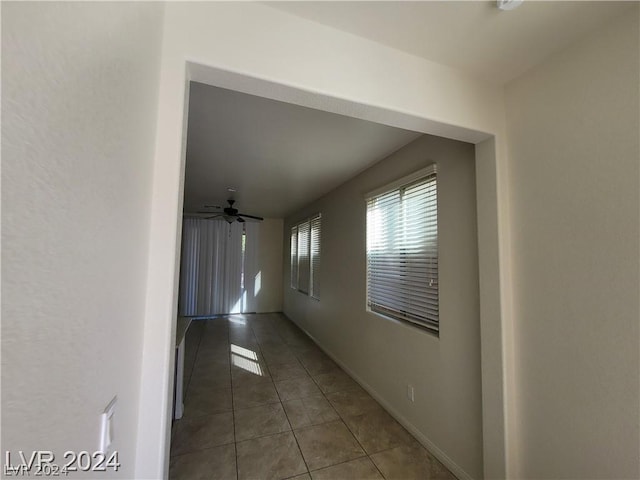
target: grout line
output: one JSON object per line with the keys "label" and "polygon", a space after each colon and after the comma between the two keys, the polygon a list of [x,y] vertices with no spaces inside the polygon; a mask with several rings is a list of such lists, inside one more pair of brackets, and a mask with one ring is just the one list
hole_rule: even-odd
{"label": "grout line", "polygon": [[[309,465],[306,458],[304,458],[304,453],[302,453],[302,447],[300,447],[300,443],[293,428],[293,425],[291,425],[291,420],[289,420],[289,416],[282,403],[282,398],[280,398],[280,402],[282,406],[282,410],[283,410],[288,422],[291,429],[291,434],[296,443],[298,447],[298,452],[300,452],[300,457],[301,457],[308,474],[311,476],[311,470],[309,469]],[[281,340],[286,343],[285,339],[280,334],[276,327],[276,331]],[[296,361],[298,358],[294,353],[294,357],[296,357]],[[277,394],[280,396],[280,393]],[[278,390],[276,387],[276,391]]]}
{"label": "grout line", "polygon": [[[371,457],[371,455],[367,455],[367,456],[369,460],[374,466],[375,468],[380,474],[383,479],[387,479],[376,463]],[[376,452],[379,453],[381,452]]]}
{"label": "grout line", "polygon": [[341,461],[337,463],[318,468],[312,471],[313,472],[317,472],[326,469],[345,464],[353,461],[358,460],[365,458],[369,458],[368,457],[365,453],[365,455],[350,459],[349,460]]}
{"label": "grout line", "polygon": [[305,466],[307,472],[310,476],[310,471],[309,466],[303,453],[297,437],[289,419],[288,415],[286,414],[286,410],[284,410],[284,406],[282,406],[284,412],[288,422],[291,429],[291,434],[293,437],[296,443],[300,456],[302,459]]}
{"label": "grout line", "polygon": [[[304,408],[304,399],[310,397],[317,397],[321,396],[333,412],[337,415],[336,419],[312,423],[298,429],[314,427],[338,421],[345,426],[363,452],[361,456],[323,467],[314,471],[322,470],[363,458],[367,458],[383,478],[385,477],[371,457],[372,455],[396,448],[400,445],[376,452],[370,455],[349,426],[346,420],[348,416],[340,413],[329,400],[328,395],[340,392],[353,390],[348,388],[332,392],[326,392],[321,389],[319,384],[301,359],[305,354],[292,349],[286,338],[294,342],[299,334],[311,341],[311,345],[320,348],[303,330],[282,314],[278,314],[277,319],[266,316],[258,331],[263,340],[259,340],[253,327],[259,324],[255,322],[248,322],[238,331],[250,332],[255,342],[256,353],[259,353],[272,385],[276,392],[278,400],[246,408],[258,408],[267,405],[279,404],[287,422],[290,430],[261,435],[238,442],[236,428],[236,416],[234,386],[239,386],[232,376],[233,364],[229,361],[229,371],[231,390],[231,409],[233,425],[233,442],[236,465],[236,476],[239,477],[238,452],[238,443],[290,433],[292,434],[308,474],[311,475],[311,471],[302,451],[294,428],[284,406],[284,402],[275,385],[272,373],[272,367],[279,365],[287,365],[287,363],[276,363],[272,365],[264,359],[264,353],[262,349],[262,343],[269,343],[270,338],[279,339],[276,343],[282,342],[282,347],[292,352],[296,362],[301,365],[303,370],[318,388],[319,393],[293,398],[288,400],[301,400]],[[194,357],[194,366],[202,351],[206,325],[215,320],[204,320],[205,326],[200,332]],[[228,316],[224,316],[227,337],[226,348],[230,357],[230,350],[232,330]],[[337,363],[335,369],[340,370],[351,378]],[[281,380],[295,380],[307,377],[293,377]],[[193,378],[193,368],[189,378],[188,385],[190,385]],[[173,457],[177,457],[193,452],[185,452]],[[193,450],[196,451],[209,450],[209,448]],[[292,345],[302,347],[298,342]],[[229,413],[226,411],[210,414]],[[319,372],[317,376],[322,374],[327,372]],[[355,416],[365,415],[366,412]],[[253,319],[261,316],[257,314]]]}
{"label": "grout line", "polygon": [[[279,404],[284,414],[290,429],[288,432],[278,432],[277,434],[285,433],[290,433],[293,437],[296,443],[300,456],[302,459],[306,469],[306,473],[310,473],[309,467],[307,463],[303,453],[288,416],[284,407],[282,398],[276,387],[268,364],[265,358],[265,366],[269,371],[273,385],[279,400]],[[253,334],[256,339],[257,347],[260,352],[261,356],[264,358],[261,345],[252,327],[250,326],[251,330]],[[276,326],[270,323],[270,319],[268,319],[269,324],[268,326],[275,331],[278,336],[283,340]],[[276,434],[272,434],[253,438],[263,438],[271,436],[276,435]]]}
{"label": "grout line", "polygon": [[232,363],[230,359],[231,353],[230,349],[231,341],[231,335],[229,323],[229,319],[225,318],[227,330],[227,353],[229,360],[229,379],[231,387],[231,407],[233,427],[234,439],[233,443],[235,456],[235,461],[236,479],[239,478],[238,456],[235,413],[234,402],[233,377],[232,374]]}
{"label": "grout line", "polygon": [[[327,397],[328,392],[325,392],[320,386],[314,377],[300,359],[297,354],[294,353],[294,355],[312,380],[317,386],[320,393],[329,406],[338,416],[340,421],[347,429],[360,447],[363,453],[363,456],[352,459],[322,468],[328,468],[362,458],[367,458],[374,466],[384,478],[384,477],[375,464],[370,458],[366,450],[353,432],[349,427],[343,416],[335,409]],[[333,422],[328,420],[327,422],[323,422],[317,425],[320,425]],[[307,465],[308,471],[311,475],[311,471]],[[337,369],[343,370],[336,364]],[[316,426],[316,425],[309,425],[309,427]],[[302,331],[296,326],[301,333]],[[321,375],[322,373],[317,374]],[[299,443],[298,446],[300,448]],[[295,437],[295,430],[294,435]],[[297,443],[297,436],[296,441]]]}
{"label": "grout line", "polygon": [[[291,433],[296,443],[300,456],[302,459],[305,466],[307,472],[310,476],[310,471],[309,466],[303,453],[297,437],[294,430],[288,415],[286,411],[282,402],[282,398],[281,398],[279,393],[276,387],[276,391],[280,399],[282,409],[285,414],[288,423],[291,430]],[[284,341],[284,340],[278,330],[274,325],[273,327],[279,337]]]}
{"label": "grout line", "polygon": [[231,445],[234,445],[235,442],[231,442],[227,443],[224,443],[219,445],[203,447],[197,447],[191,450],[170,456],[172,460],[176,458],[191,454],[205,451],[210,450],[212,450]]}
{"label": "grout line", "polygon": [[[184,388],[184,401],[186,398],[186,394],[191,383],[191,380],[193,376],[193,371],[194,371],[200,349],[200,346],[204,332],[201,330],[199,333],[197,346],[196,351],[193,358],[193,364],[191,368],[189,373],[189,377],[185,387]],[[186,337],[188,330],[185,334],[185,350],[186,348]]]}
{"label": "grout line", "polygon": [[[294,354],[308,374],[316,384],[325,400],[333,411],[335,411],[341,421],[345,426],[362,450],[364,454],[363,456],[333,465],[322,468],[328,468],[355,460],[361,458],[366,458],[373,464],[375,469],[379,472],[382,478],[385,478],[383,474],[378,467],[352,430],[346,421],[346,415],[342,415],[332,404],[327,396],[328,393],[337,393],[335,392],[326,392],[321,389],[318,383],[295,353]],[[347,374],[340,366],[336,364],[337,368]],[[295,326],[301,331],[299,327]],[[318,345],[314,342],[313,342],[316,346]],[[328,421],[323,423],[329,423]],[[310,469],[308,473],[311,473]]]}

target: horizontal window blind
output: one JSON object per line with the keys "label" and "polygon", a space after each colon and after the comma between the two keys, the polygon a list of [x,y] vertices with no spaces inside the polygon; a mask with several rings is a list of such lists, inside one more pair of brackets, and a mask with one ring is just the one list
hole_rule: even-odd
{"label": "horizontal window blind", "polygon": [[321,216],[318,215],[310,219],[310,226],[311,230],[310,241],[311,267],[310,282],[311,280],[310,291],[310,295],[315,298],[319,299],[320,290],[319,279],[320,253],[321,235]]}
{"label": "horizontal window blind", "polygon": [[309,293],[309,285],[310,281],[309,277],[310,271],[309,244],[309,240],[310,222],[308,221],[298,224],[298,290],[304,293]]}
{"label": "horizontal window blind", "polygon": [[313,297],[319,300],[320,288],[319,280],[321,243],[321,214],[319,213],[298,223],[292,227],[291,232],[290,251],[291,287],[302,293]]}
{"label": "horizontal window blind", "polygon": [[291,230],[291,240],[290,247],[291,261],[290,266],[291,284],[291,288],[298,289],[298,272],[297,249],[297,226],[294,226]]}
{"label": "horizontal window blind", "polygon": [[367,302],[370,310],[398,319],[411,322],[428,328],[435,332],[439,332],[438,277],[437,189],[435,164],[420,177],[393,189],[367,197]]}

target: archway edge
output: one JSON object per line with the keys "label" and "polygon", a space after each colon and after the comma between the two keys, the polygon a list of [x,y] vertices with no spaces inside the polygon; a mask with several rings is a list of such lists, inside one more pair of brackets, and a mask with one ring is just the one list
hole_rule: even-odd
{"label": "archway edge", "polygon": [[209,85],[306,107],[356,118],[399,128],[421,132],[474,144],[480,143],[493,137],[491,134],[484,132],[422,117],[407,112],[399,111],[354,101],[287,84],[274,82],[269,80],[191,62],[187,62],[186,67],[189,80]]}
{"label": "archway edge", "polygon": [[[310,23],[303,25],[264,5],[248,4],[232,5],[209,3],[185,5],[179,3],[166,6],[160,81],[149,242],[147,289],[136,458],[136,478],[161,478],[168,472],[171,418],[174,350],[187,121],[189,82],[195,81],[385,124],[469,142],[476,144],[476,176],[480,287],[480,307],[484,477],[503,478],[512,476],[516,450],[515,446],[512,377],[512,355],[508,193],[504,112],[502,90],[464,78],[445,67],[382,48],[379,44],[350,36],[334,40],[341,33]],[[269,22],[282,24],[282,31],[272,30],[263,38],[264,48],[279,52],[278,61],[263,61],[256,50],[232,48],[232,40],[242,36],[238,29],[242,26],[248,36]],[[293,34],[299,39],[322,38],[325,46],[332,42],[336,51],[320,51],[316,63],[309,63],[308,51],[289,41]],[[379,61],[363,63],[361,70],[346,70],[355,54],[364,51],[377,54]],[[386,62],[397,69],[393,75],[375,78],[371,76]],[[211,27],[212,9],[216,12],[218,28]],[[405,79],[405,90],[400,89],[398,78]],[[242,23],[235,21],[241,13]]]}
{"label": "archway edge", "polygon": [[[497,143],[494,135],[484,132],[441,122],[411,114],[339,98],[309,90],[218,68],[186,62],[187,80],[244,93],[396,127],[471,143],[476,145],[476,173],[478,179],[478,230],[481,309],[481,328],[483,332],[492,331],[493,335],[481,334],[483,407],[483,447],[486,478],[507,478],[507,445],[506,416],[508,409],[506,398],[509,370],[504,367],[504,357],[498,358],[496,351],[509,351],[504,330],[508,329],[501,322],[503,308],[500,278],[505,274],[500,272],[500,242],[497,236],[499,224],[498,217],[493,211],[498,209],[498,184]],[[496,339],[502,338],[500,348],[496,349]],[[186,129],[183,134],[186,139]]]}

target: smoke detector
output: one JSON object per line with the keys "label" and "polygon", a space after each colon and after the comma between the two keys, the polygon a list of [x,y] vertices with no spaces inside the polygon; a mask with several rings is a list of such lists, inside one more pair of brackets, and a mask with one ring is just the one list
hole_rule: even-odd
{"label": "smoke detector", "polygon": [[501,10],[507,11],[512,10],[513,10],[519,6],[523,3],[523,0],[497,0],[497,7]]}

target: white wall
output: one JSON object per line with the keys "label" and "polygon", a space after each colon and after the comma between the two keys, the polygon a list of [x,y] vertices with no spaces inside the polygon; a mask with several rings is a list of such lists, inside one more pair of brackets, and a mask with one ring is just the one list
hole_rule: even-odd
{"label": "white wall", "polygon": [[509,85],[506,91],[508,121],[514,267],[517,370],[517,404],[519,420],[520,478],[640,478],[639,409],[639,263],[639,131],[640,81],[638,4],[628,14],[555,56]]}
{"label": "white wall", "polygon": [[114,395],[118,396],[115,424],[115,449],[119,450],[122,467],[117,473],[100,473],[101,477],[134,478],[147,268],[147,257],[163,6],[151,3],[15,3],[2,3],[2,451],[54,450],[59,464],[65,450],[98,450],[99,415]]}
{"label": "white wall", "polygon": [[[163,38],[157,144],[154,174],[143,371],[137,478],[159,477],[168,465],[169,420],[172,354],[176,308],[177,264],[184,167],[185,109],[189,79],[218,86],[406,128],[479,143],[495,134],[495,149],[486,149],[485,161],[477,163],[478,237],[480,248],[481,335],[486,346],[482,357],[483,381],[483,413],[486,418],[484,431],[487,477],[505,476],[509,458],[508,441],[509,419],[505,417],[505,371],[512,363],[504,357],[511,339],[503,336],[503,326],[510,321],[509,308],[508,236],[504,221],[508,212],[504,174],[504,111],[502,89],[467,77],[452,69],[282,12],[263,4],[239,2],[173,2],[166,5]],[[164,438],[164,445],[157,445],[157,438]]]}
{"label": "white wall", "polygon": [[256,271],[260,274],[260,290],[255,293],[255,311],[260,312],[282,312],[283,304],[282,275],[283,235],[283,219],[265,219],[260,225],[260,242],[259,246]]}
{"label": "white wall", "polygon": [[[419,433],[452,469],[462,477],[482,478],[483,474],[480,357],[480,320],[479,307],[474,148],[471,144],[425,135],[406,146],[285,221],[286,233],[299,220],[316,212],[322,213],[322,258],[320,268],[321,300],[317,301],[290,288],[289,245],[285,246],[285,314],[305,330],[332,356],[401,419]],[[439,260],[441,329],[439,338],[425,331],[366,311],[366,205],[363,195],[434,162],[438,164]],[[407,384],[415,386],[415,404],[406,399]]]}

